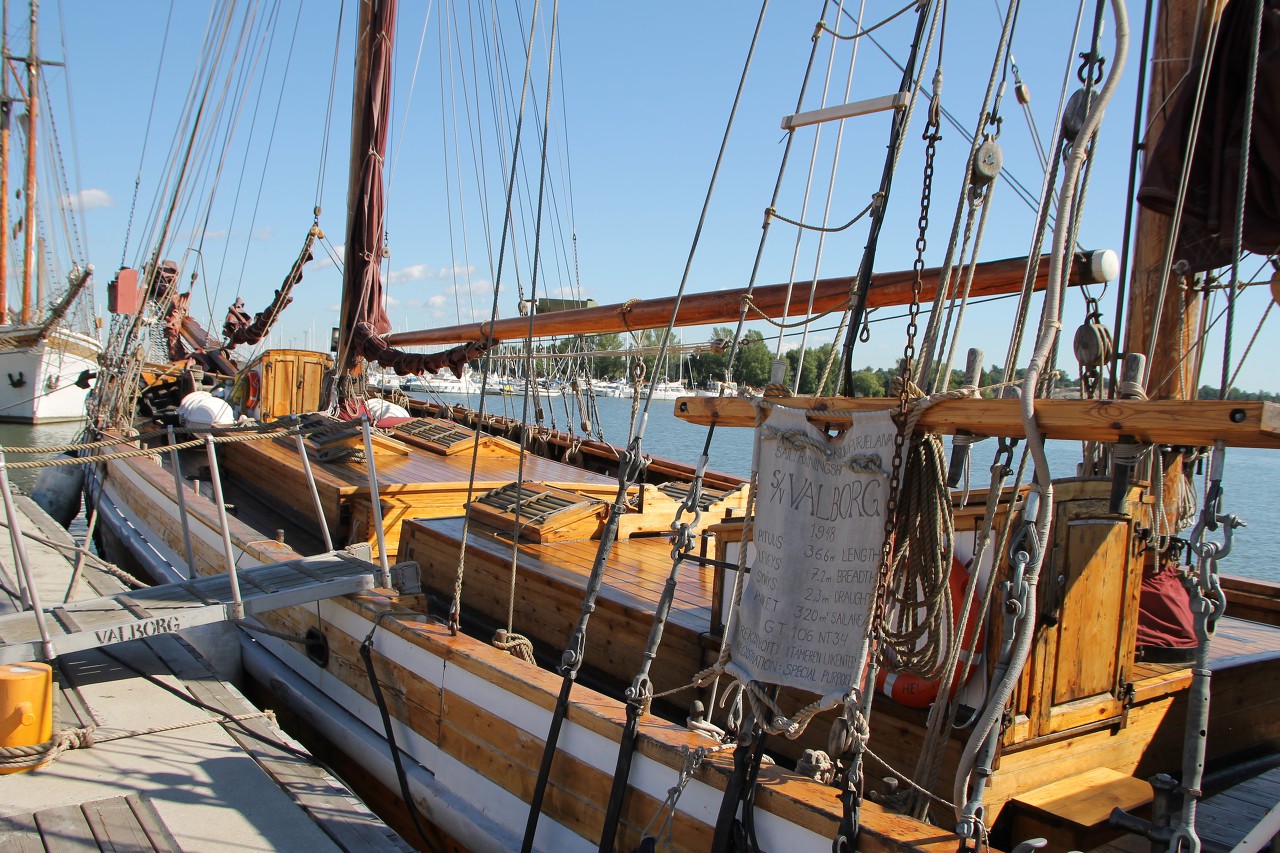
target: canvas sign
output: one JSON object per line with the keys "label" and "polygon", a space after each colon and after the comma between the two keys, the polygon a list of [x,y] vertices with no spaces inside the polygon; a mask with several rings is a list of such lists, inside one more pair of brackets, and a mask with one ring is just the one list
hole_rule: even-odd
{"label": "canvas sign", "polygon": [[804,411],[775,407],[759,430],[757,463],[759,475],[753,528],[754,556],[732,634],[730,673],[740,679],[793,687],[823,695],[842,696],[861,674],[884,537],[884,523],[896,427],[888,411],[856,416],[850,429],[832,438],[808,422]]}

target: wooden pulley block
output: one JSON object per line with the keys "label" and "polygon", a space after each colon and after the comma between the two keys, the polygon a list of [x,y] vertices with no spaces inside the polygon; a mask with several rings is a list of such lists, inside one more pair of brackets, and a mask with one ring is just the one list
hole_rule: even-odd
{"label": "wooden pulley block", "polygon": [[1002,168],[1003,156],[1001,148],[994,139],[988,139],[983,141],[975,152],[972,164],[972,181],[975,185],[983,186],[992,182],[999,174]]}
{"label": "wooden pulley block", "polygon": [[1073,342],[1073,349],[1078,362],[1083,367],[1100,367],[1110,361],[1114,355],[1114,346],[1112,334],[1107,326],[1100,322],[1100,315],[1092,312],[1077,330]]}
{"label": "wooden pulley block", "polygon": [[1280,304],[1280,270],[1274,271],[1270,281],[1270,289],[1274,303]]}

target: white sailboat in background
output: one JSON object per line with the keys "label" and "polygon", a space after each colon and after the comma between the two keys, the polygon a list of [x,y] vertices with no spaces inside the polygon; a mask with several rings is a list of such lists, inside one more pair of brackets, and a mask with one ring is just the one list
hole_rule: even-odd
{"label": "white sailboat in background", "polygon": [[[17,227],[10,229],[8,209],[9,189],[8,174],[12,144],[10,125],[11,100],[6,76],[0,103],[0,233],[7,238],[0,240],[0,421],[30,423],[79,420],[85,416],[85,399],[102,350],[93,325],[92,266],[72,259],[66,274],[66,288],[55,301],[45,302],[44,273],[56,253],[41,233],[49,220],[48,204],[38,205],[37,179],[38,129],[40,123],[38,38],[36,4],[31,4],[28,51],[26,59],[28,90],[19,101],[25,104],[25,174],[22,195],[24,210]],[[10,263],[8,238],[11,232],[22,244],[20,310],[11,313],[8,301]],[[53,204],[61,207],[63,217],[77,217],[68,188],[56,187]],[[84,257],[77,231],[72,229],[65,239],[67,255]],[[49,145],[50,156],[59,156],[60,145]],[[52,169],[54,175],[66,174],[63,169]],[[6,42],[4,58],[11,61]]]}

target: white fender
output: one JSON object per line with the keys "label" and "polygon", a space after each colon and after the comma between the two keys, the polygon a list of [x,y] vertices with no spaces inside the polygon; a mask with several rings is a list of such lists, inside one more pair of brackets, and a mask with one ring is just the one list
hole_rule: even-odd
{"label": "white fender", "polygon": [[206,391],[195,391],[185,396],[177,409],[180,425],[196,429],[235,424],[235,416],[229,404]]}

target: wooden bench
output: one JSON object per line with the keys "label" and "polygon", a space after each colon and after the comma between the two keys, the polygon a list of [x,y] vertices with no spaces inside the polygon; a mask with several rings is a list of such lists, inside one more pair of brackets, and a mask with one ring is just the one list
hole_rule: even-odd
{"label": "wooden bench", "polygon": [[1009,802],[1013,817],[1011,826],[1012,838],[1015,843],[1034,837],[1045,837],[1049,842],[1049,850],[1090,849],[1114,838],[1121,833],[1108,825],[1108,818],[1116,806],[1129,811],[1150,804],[1153,793],[1150,783],[1104,767],[1099,767],[1020,794]]}

